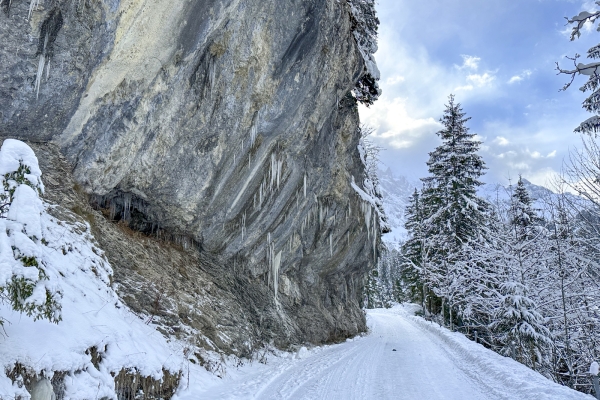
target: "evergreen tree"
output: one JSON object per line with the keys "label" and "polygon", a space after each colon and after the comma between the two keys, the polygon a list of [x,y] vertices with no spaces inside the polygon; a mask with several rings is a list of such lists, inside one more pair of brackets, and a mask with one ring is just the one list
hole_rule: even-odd
{"label": "evergreen tree", "polygon": [[498,285],[498,303],[493,312],[493,322],[489,325],[495,335],[494,340],[501,354],[514,357],[519,361],[535,369],[540,367],[545,351],[551,343],[551,336],[535,300],[534,288],[539,287],[543,278],[542,264],[544,255],[544,230],[541,226],[542,221],[532,206],[532,202],[521,176],[510,198],[510,203],[504,224],[498,224],[498,228],[494,230],[495,253],[493,257]]}
{"label": "evergreen tree", "polygon": [[537,224],[538,226],[542,220],[537,214],[532,205],[532,201],[526,188],[521,176],[519,176],[518,182],[511,197],[510,223],[514,230],[515,238],[522,241],[525,240],[530,239],[536,235],[534,231]]}
{"label": "evergreen tree", "polygon": [[424,217],[419,192],[416,188],[405,210],[405,227],[409,235],[409,239],[402,245],[402,253],[404,257],[402,265],[402,281],[405,283],[407,300],[424,304],[424,284],[421,278],[425,271],[423,271],[423,253],[425,237],[423,230]]}
{"label": "evergreen tree", "polygon": [[460,104],[455,102],[454,96],[450,94],[448,103],[441,121],[443,129],[437,133],[442,142],[431,154],[427,163],[430,175],[422,180],[424,184],[421,203],[424,216],[423,236],[427,238],[423,251],[427,256],[427,273],[426,284],[441,301],[441,309],[444,314],[446,300],[450,302],[450,306],[457,301],[455,294],[465,292],[469,255],[465,250],[484,236],[487,219],[488,204],[477,196],[477,188],[482,184],[479,180],[486,168],[482,159],[477,153],[481,144],[469,130],[466,124],[470,118],[466,118]]}

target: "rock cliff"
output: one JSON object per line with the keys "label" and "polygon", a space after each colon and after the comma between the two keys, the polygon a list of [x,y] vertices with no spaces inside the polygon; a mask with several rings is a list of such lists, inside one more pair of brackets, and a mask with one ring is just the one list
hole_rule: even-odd
{"label": "rock cliff", "polygon": [[43,172],[50,180],[47,198],[87,219],[113,267],[121,296],[136,312],[154,315],[166,334],[195,335],[199,345],[245,355],[261,337],[282,347],[304,342],[319,343],[342,338],[366,330],[360,302],[364,276],[377,255],[379,221],[368,200],[360,196],[350,183],[364,181],[364,166],[357,148],[360,136],[356,99],[368,103],[378,96],[377,72],[371,57],[377,21],[370,0],[181,0],[3,0],[0,30],[0,135],[29,141],[36,150]]}

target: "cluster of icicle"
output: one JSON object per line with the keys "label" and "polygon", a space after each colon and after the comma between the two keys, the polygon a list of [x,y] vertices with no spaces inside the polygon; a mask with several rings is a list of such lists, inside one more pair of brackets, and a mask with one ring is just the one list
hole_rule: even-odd
{"label": "cluster of icicle", "polygon": [[269,283],[273,285],[274,295],[275,302],[277,303],[278,286],[280,265],[281,266],[282,251],[276,252],[274,243],[271,239],[271,235],[269,232],[267,235],[267,259],[269,263],[269,272],[268,279]]}
{"label": "cluster of icicle", "polygon": [[369,240],[371,240],[373,253],[373,259],[376,260],[377,238],[377,213],[373,211],[373,207],[370,203],[366,201],[361,201],[361,211],[363,212],[364,218]]}
{"label": "cluster of icicle", "polygon": [[[39,95],[39,91],[44,70],[46,63],[45,51],[42,51],[38,64],[38,68],[36,76],[35,86],[36,94],[36,99]],[[31,0],[28,15],[28,20],[30,20],[32,15],[33,11],[38,8],[41,0]],[[47,32],[44,38],[44,44],[43,49],[45,50],[47,46],[49,38],[49,32]],[[46,80],[49,76],[50,66],[49,61],[46,70]]]}

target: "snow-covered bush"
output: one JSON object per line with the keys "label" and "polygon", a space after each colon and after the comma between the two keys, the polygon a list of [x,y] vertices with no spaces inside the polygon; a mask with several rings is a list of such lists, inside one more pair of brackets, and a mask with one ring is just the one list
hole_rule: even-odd
{"label": "snow-covered bush", "polygon": [[49,278],[46,268],[41,258],[40,244],[43,240],[41,215],[44,209],[40,196],[44,191],[37,159],[29,146],[17,140],[6,139],[0,150],[0,175],[2,179],[2,187],[0,193],[0,283],[0,294],[2,301],[10,303],[12,308],[36,319],[44,318],[57,323],[61,320],[60,289]]}
{"label": "snow-covered bush", "polygon": [[375,6],[375,0],[348,0],[351,9],[352,31],[360,52],[364,61],[364,70],[353,91],[356,100],[368,106],[373,104],[381,94],[381,90],[377,82],[380,78],[380,73],[378,69],[373,55],[377,50],[377,32],[379,21],[376,15]]}
{"label": "snow-covered bush", "polygon": [[[138,398],[143,395],[145,399],[170,398],[179,386],[182,367],[188,360],[181,351],[182,345],[166,338],[140,316],[134,315],[119,298],[111,281],[112,269],[97,245],[89,225],[64,208],[44,202],[39,195],[44,192],[37,159],[31,148],[24,143],[7,139],[0,150],[0,176],[3,180],[0,190],[4,205],[0,221],[0,320],[4,320],[2,344],[0,348],[0,399],[29,399],[41,384],[57,398],[65,400]],[[50,213],[66,217],[61,221]]]}
{"label": "snow-covered bush", "polygon": [[379,162],[379,151],[382,149],[374,143],[369,136],[375,131],[370,127],[363,125],[359,128],[361,137],[358,148],[361,160],[365,168],[365,178],[363,182],[363,190],[359,190],[355,189],[361,196],[366,201],[374,208],[379,220],[379,225],[382,233],[387,233],[391,231],[383,206],[383,198],[380,187],[377,173]]}

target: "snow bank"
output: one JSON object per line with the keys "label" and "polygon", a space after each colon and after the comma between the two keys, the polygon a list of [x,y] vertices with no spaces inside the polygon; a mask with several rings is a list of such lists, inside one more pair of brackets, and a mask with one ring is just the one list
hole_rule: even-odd
{"label": "snow bank", "polygon": [[[164,370],[178,376],[184,362],[180,344],[172,343],[134,314],[120,301],[111,282],[112,269],[100,250],[96,247],[89,225],[80,223],[69,224],[53,217],[47,212],[52,206],[43,202],[35,189],[42,191],[41,173],[34,152],[23,142],[7,139],[0,150],[0,170],[5,184],[8,175],[27,165],[26,183],[11,181],[2,186],[14,189],[11,203],[5,218],[0,218],[0,284],[6,284],[15,274],[38,282],[29,301],[35,304],[45,301],[47,293],[54,295],[60,309],[55,311],[59,323],[54,323],[18,312],[6,301],[0,304],[0,316],[4,321],[4,332],[0,331],[0,365],[3,371],[14,371],[18,364],[30,374],[51,379],[55,373],[65,373],[62,399],[75,399],[116,398],[114,376],[122,370],[136,371],[142,376],[162,380]],[[27,378],[18,372],[14,382],[5,375],[0,373],[0,399],[30,396],[22,382]],[[26,266],[23,261],[25,255],[39,266]],[[40,279],[40,273],[47,275]]]}
{"label": "snow bank", "polygon": [[508,357],[502,356],[466,338],[462,333],[452,332],[435,323],[427,321],[420,317],[412,315],[415,311],[413,304],[407,307],[399,305],[392,308],[389,312],[403,315],[424,331],[434,336],[437,342],[443,344],[444,348],[458,367],[489,390],[492,398],[505,399],[528,399],[547,400],[556,399],[573,400],[594,399],[592,397],[553,382],[536,372]]}

